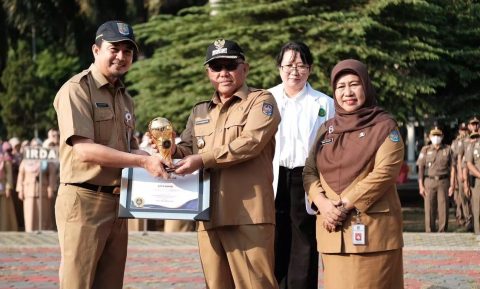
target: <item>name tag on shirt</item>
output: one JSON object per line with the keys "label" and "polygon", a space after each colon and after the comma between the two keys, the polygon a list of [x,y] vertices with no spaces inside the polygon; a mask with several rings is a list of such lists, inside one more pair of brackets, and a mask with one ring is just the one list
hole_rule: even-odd
{"label": "name tag on shirt", "polygon": [[97,108],[107,108],[110,106],[106,103],[102,103],[96,102],[95,104]]}

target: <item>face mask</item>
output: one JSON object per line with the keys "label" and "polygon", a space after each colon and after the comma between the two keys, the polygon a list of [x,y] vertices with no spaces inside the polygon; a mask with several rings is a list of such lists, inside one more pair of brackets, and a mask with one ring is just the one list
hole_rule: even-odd
{"label": "face mask", "polygon": [[442,137],[440,136],[431,136],[430,139],[433,145],[437,145],[441,143],[442,141]]}

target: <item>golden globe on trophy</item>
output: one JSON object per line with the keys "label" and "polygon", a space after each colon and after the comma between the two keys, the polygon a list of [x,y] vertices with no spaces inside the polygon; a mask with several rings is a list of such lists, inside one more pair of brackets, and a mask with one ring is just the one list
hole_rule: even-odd
{"label": "golden globe on trophy", "polygon": [[173,127],[170,121],[165,118],[157,117],[150,121],[148,126],[148,130],[152,139],[156,145],[159,152],[158,154],[164,159],[172,163],[171,149],[172,145],[173,131]]}

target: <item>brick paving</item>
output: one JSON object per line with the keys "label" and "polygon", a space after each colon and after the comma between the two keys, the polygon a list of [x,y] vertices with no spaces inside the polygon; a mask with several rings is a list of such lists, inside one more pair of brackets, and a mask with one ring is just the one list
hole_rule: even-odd
{"label": "brick paving", "polygon": [[[404,233],[405,243],[404,253],[405,289],[480,289],[480,238],[470,233],[445,233],[441,234],[415,233]],[[202,271],[198,257],[196,233],[172,233],[150,232],[146,235],[136,232],[129,235],[129,243],[128,254],[124,284],[125,289],[169,288],[174,289],[196,289],[205,288]],[[58,288],[58,267],[60,258],[57,237],[55,232],[30,233],[2,232],[0,236],[0,289],[9,288],[21,288],[25,289],[42,288]],[[320,269],[319,288],[321,288],[322,276]]]}

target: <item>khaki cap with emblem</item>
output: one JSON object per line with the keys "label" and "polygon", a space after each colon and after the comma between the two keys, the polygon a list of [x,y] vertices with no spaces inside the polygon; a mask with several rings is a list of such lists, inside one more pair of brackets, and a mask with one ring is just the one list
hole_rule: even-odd
{"label": "khaki cap with emblem", "polygon": [[108,21],[99,26],[97,30],[95,40],[101,39],[108,42],[113,43],[125,41],[131,42],[134,46],[137,52],[139,51],[138,45],[135,41],[135,39],[132,27],[128,24],[124,22],[120,21]]}
{"label": "khaki cap with emblem", "polygon": [[430,130],[430,135],[438,135],[442,136],[443,134],[442,130],[439,128],[435,126],[435,127]]}

